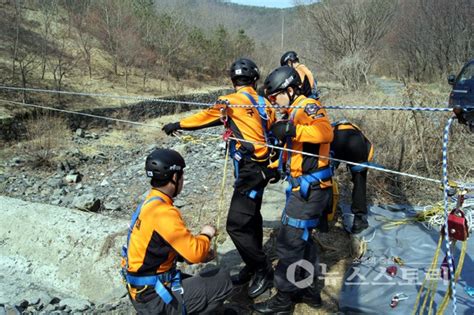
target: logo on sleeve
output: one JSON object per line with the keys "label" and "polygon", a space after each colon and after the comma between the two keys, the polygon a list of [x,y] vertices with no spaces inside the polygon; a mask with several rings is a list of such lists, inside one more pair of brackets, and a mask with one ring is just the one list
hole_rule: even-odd
{"label": "logo on sleeve", "polygon": [[318,110],[319,112],[320,108],[318,105],[314,104],[307,104],[305,108],[305,113],[313,119],[324,117],[324,113],[319,113],[318,115]]}

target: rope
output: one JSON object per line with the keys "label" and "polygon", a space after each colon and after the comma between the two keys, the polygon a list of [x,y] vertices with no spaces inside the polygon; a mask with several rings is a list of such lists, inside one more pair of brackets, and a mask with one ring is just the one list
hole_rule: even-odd
{"label": "rope", "polygon": [[404,176],[436,183],[438,184],[442,182],[439,180],[412,174],[396,171],[384,168],[379,166],[369,165],[344,160],[335,158],[334,157],[326,156],[304,152],[272,145],[262,142],[246,140],[232,137],[229,137],[229,139],[247,143],[260,145],[275,149],[282,150],[288,152],[300,154],[307,156],[315,157],[334,161],[351,165],[360,166],[365,168],[372,169],[393,174]]}
{"label": "rope", "polygon": [[[463,266],[467,249],[467,241],[463,241],[460,258],[459,257],[459,262],[456,268],[456,272],[454,277],[454,281],[451,278],[451,282],[456,282],[457,282],[460,276]],[[450,287],[446,293],[441,304],[437,313],[437,315],[443,315],[446,308],[448,304],[449,298],[452,294],[453,302],[453,306],[455,306],[455,288],[453,292]],[[456,314],[456,307],[453,307],[453,314]]]}
{"label": "rope", "polygon": [[449,214],[449,194],[448,169],[448,154],[447,156],[448,151],[449,133],[451,125],[455,117],[452,117],[448,119],[445,127],[443,137],[443,145],[442,149],[443,159],[443,175],[444,197],[445,227],[444,225],[445,241],[446,239],[445,245],[446,247],[449,270],[451,277],[450,281],[453,301],[453,314],[456,315],[456,282],[452,276],[454,273],[454,264],[452,255],[451,250],[451,242],[449,238],[448,218]]}
{"label": "rope", "polygon": [[[209,103],[189,101],[182,101],[151,97],[149,96],[134,96],[100,93],[79,92],[55,90],[32,88],[26,88],[7,86],[0,86],[0,90],[23,91],[42,93],[60,94],[71,95],[97,97],[112,98],[125,100],[142,101],[153,101],[168,104],[178,104],[199,106],[206,107],[213,106],[215,103]],[[324,108],[329,109],[360,110],[377,110],[400,111],[410,111],[433,112],[452,112],[452,108],[447,108],[442,104],[440,104],[441,107],[426,107],[380,106],[356,105],[334,105],[324,106]],[[245,108],[262,107],[280,109],[285,109],[290,107],[290,106],[272,105],[260,105],[238,104],[229,104],[228,107],[236,107]],[[303,108],[306,106],[300,106],[291,106],[292,108]],[[464,107],[470,109],[472,107]]]}
{"label": "rope", "polygon": [[[265,146],[271,148],[304,155],[330,160],[351,165],[360,166],[366,168],[393,174],[431,182],[438,184],[443,183],[440,180],[403,172],[396,171],[373,165],[369,165],[343,160],[328,156],[324,156],[291,149],[279,147],[262,142],[241,139],[233,137],[229,137],[229,139],[243,142]],[[38,108],[54,111],[83,116],[131,124],[141,126],[157,128],[161,128],[161,127],[154,125],[132,121],[104,116],[89,114],[76,111],[66,110],[45,106],[0,99],[0,102],[13,104],[22,106]],[[217,134],[202,133],[203,136],[217,137]],[[454,183],[460,187],[464,187],[466,185],[473,185],[468,183]]]}
{"label": "rope", "polygon": [[214,250],[216,257],[216,262],[218,266],[219,264],[219,256],[217,251],[218,247],[219,237],[220,233],[219,232],[221,220],[222,215],[224,211],[225,189],[227,171],[229,156],[230,149],[230,145],[228,143],[227,145],[225,159],[224,164],[223,177],[222,177],[220,194],[219,198],[219,202],[217,218],[216,223],[217,234],[214,240]]}
{"label": "rope", "polygon": [[[429,271],[435,270],[439,258],[439,254],[442,246],[442,239],[443,239],[442,235],[440,235],[434,257],[433,258],[430,267]],[[414,306],[412,313],[412,315],[416,315],[417,311],[423,291],[424,291],[427,279],[426,275],[418,292],[418,293]],[[423,314],[426,303],[426,300],[431,291],[432,293],[434,288],[432,282],[435,281],[431,279],[430,282],[430,286],[427,291],[421,308],[418,312],[418,314]],[[431,303],[430,301],[430,309],[431,307],[432,301]]]}
{"label": "rope", "polygon": [[111,118],[112,117],[91,114],[74,111],[69,110],[59,109],[52,107],[45,106],[32,104],[24,103],[13,101],[8,100],[0,99],[0,102],[5,103],[9,103],[23,106],[43,109],[48,110],[65,113],[83,116],[94,118],[107,120],[112,121],[126,123],[134,125],[149,127],[157,128],[161,128],[161,127],[154,125],[139,122],[121,119]]}

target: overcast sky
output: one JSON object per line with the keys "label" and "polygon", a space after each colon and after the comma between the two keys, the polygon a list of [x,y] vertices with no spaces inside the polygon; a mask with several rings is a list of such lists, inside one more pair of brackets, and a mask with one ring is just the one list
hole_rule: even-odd
{"label": "overcast sky", "polygon": [[286,8],[294,6],[294,0],[260,0],[256,1],[248,0],[230,0],[229,2],[246,5],[261,6],[277,8]]}

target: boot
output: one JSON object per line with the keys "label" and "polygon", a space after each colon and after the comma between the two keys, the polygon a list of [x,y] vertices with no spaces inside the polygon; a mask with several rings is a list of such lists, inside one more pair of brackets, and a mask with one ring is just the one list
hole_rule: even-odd
{"label": "boot", "polygon": [[231,276],[231,280],[234,286],[235,285],[242,285],[250,281],[252,277],[255,273],[255,271],[251,270],[248,266],[244,266],[240,271],[238,274]]}
{"label": "boot", "polygon": [[251,280],[249,285],[248,292],[248,296],[253,299],[259,296],[272,286],[273,282],[273,271],[272,267],[266,267],[256,271]]}
{"label": "boot", "polygon": [[359,215],[355,215],[354,220],[354,222],[352,228],[352,232],[353,234],[357,234],[365,230],[369,225],[365,216]]}
{"label": "boot", "polygon": [[303,289],[300,293],[293,296],[292,301],[295,303],[304,303],[313,308],[320,308],[322,305],[322,300],[319,292],[308,289]]}
{"label": "boot", "polygon": [[278,291],[277,294],[270,299],[264,302],[258,303],[253,305],[254,310],[259,313],[264,314],[288,315],[293,312],[294,304],[291,298],[291,294],[289,293]]}

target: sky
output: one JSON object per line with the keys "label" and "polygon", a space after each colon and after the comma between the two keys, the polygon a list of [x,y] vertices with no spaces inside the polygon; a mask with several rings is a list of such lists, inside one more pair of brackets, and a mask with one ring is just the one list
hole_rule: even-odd
{"label": "sky", "polygon": [[288,8],[294,6],[294,0],[253,0],[255,1],[249,0],[230,0],[229,2],[245,5],[262,6],[276,8]]}

